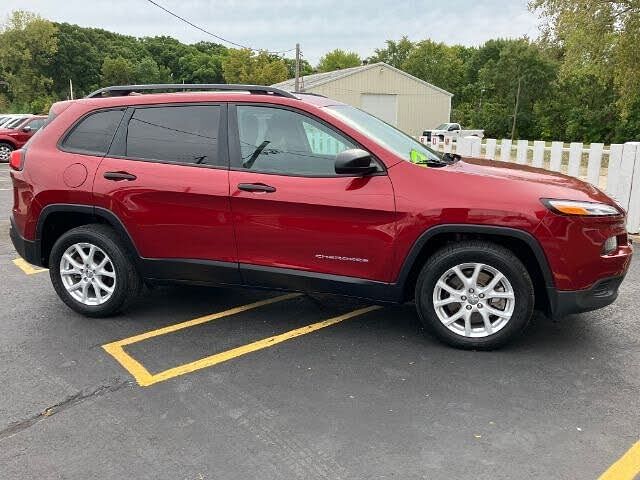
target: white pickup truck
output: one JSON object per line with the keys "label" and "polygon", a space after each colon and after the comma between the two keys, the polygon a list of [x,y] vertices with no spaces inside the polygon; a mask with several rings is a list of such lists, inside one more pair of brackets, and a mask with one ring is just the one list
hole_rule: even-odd
{"label": "white pickup truck", "polygon": [[451,142],[458,138],[471,137],[484,138],[484,130],[462,130],[459,123],[444,123],[431,130],[425,130],[420,138],[420,141],[425,144],[431,143],[431,137],[438,137],[440,142],[444,142],[447,137]]}

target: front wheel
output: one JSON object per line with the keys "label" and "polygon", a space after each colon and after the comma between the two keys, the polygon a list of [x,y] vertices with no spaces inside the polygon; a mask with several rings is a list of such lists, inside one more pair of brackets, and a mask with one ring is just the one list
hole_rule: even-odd
{"label": "front wheel", "polygon": [[426,262],[418,278],[415,295],[416,308],[423,325],[441,340],[455,347],[467,349],[490,350],[503,346],[523,331],[532,317],[534,302],[534,289],[530,276],[522,263],[510,250],[498,245],[481,241],[466,241],[453,244],[438,251]]}
{"label": "front wheel", "polygon": [[8,144],[9,143],[0,142],[0,162],[2,163],[9,162],[11,153],[14,149],[12,145]]}
{"label": "front wheel", "polygon": [[105,225],[93,224],[75,228],[62,235],[53,246],[49,259],[50,275],[54,287],[59,297],[72,309],[86,316],[97,317],[109,316],[120,311],[137,296],[141,288],[141,281],[130,256],[117,233]]}

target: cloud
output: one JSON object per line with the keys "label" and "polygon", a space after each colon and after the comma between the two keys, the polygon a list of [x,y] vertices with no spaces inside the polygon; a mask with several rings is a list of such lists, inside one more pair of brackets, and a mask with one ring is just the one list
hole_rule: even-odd
{"label": "cloud", "polygon": [[[212,32],[235,42],[272,51],[283,51],[294,47],[297,41],[301,44],[305,58],[315,65],[323,53],[335,48],[355,51],[364,57],[372,54],[375,48],[382,47],[386,39],[399,39],[403,34],[414,40],[429,38],[451,44],[478,45],[491,38],[530,36],[537,36],[536,17],[526,8],[526,0],[487,0],[483,1],[463,0],[436,3],[412,0],[399,2],[377,0],[361,1],[327,0],[314,2],[295,0],[273,0],[269,2],[257,0],[156,0],[162,5]],[[0,9],[0,17],[5,17],[14,9],[28,9],[52,20],[100,28],[135,36],[169,35],[186,42],[214,39],[176,19],[144,0],[116,0],[93,2],[82,0],[38,0],[26,3],[19,0],[3,0]]]}

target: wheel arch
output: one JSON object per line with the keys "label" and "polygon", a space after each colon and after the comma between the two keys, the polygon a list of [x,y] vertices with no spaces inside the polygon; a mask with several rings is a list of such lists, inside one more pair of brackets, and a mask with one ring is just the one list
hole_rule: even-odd
{"label": "wheel arch", "polygon": [[416,240],[404,262],[398,277],[398,283],[401,287],[404,300],[412,299],[418,275],[422,267],[432,253],[448,243],[471,239],[479,239],[489,241],[505,247],[512,251],[526,267],[534,283],[537,308],[548,313],[552,313],[552,306],[548,290],[554,288],[553,276],[545,254],[541,246],[534,236],[523,230],[508,227],[462,224],[445,224],[435,226],[428,229]]}
{"label": "wheel arch", "polygon": [[11,146],[14,150],[17,149],[17,145],[12,139],[6,138],[0,138],[0,144],[7,144]]}
{"label": "wheel arch", "polygon": [[40,247],[41,265],[47,267],[52,247],[59,237],[71,229],[84,225],[95,223],[104,224],[113,228],[121,238],[136,260],[140,257],[132,239],[122,222],[113,212],[104,208],[86,205],[68,204],[52,204],[45,207],[40,213],[36,227],[36,240]]}

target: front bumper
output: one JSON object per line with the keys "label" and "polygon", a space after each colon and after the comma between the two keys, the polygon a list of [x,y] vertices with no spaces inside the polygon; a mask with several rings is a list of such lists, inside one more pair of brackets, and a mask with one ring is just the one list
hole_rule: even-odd
{"label": "front bumper", "polygon": [[22,238],[12,216],[11,220],[10,231],[10,237],[15,249],[22,258],[29,263],[38,266],[44,266],[42,260],[41,255],[40,240],[33,241]]}
{"label": "front bumper", "polygon": [[598,309],[606,306],[612,303],[617,299],[619,287],[626,275],[619,275],[621,276],[610,277],[599,280],[590,288],[584,290],[572,291],[560,291],[553,288],[548,289],[552,319],[559,319],[570,314],[585,312]]}

